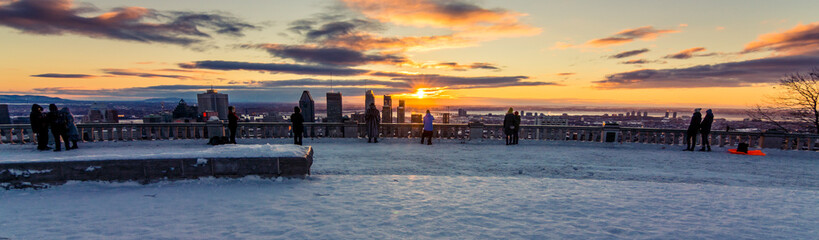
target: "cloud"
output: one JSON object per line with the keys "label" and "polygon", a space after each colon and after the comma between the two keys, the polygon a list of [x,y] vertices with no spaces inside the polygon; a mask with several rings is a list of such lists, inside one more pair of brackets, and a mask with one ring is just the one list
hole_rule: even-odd
{"label": "cloud", "polygon": [[[129,7],[115,8],[108,12],[92,17],[82,16],[88,13],[98,11],[93,6],[86,4],[75,6],[71,0],[17,0],[0,5],[0,24],[29,34],[48,35],[76,34],[96,38],[104,38],[151,43],[164,43],[182,45],[188,45],[201,42],[205,39],[211,38],[211,34],[242,36],[245,30],[259,28],[229,16],[219,14],[186,12],[177,11],[169,12],[137,7]],[[202,31],[207,29],[210,33]]]}
{"label": "cloud", "polygon": [[144,72],[136,72],[132,70],[124,69],[103,69],[104,73],[117,76],[132,76],[146,78],[170,78],[184,80],[192,80],[199,79],[194,77],[181,75],[163,74],[152,73]]}
{"label": "cloud", "polygon": [[396,0],[342,0],[348,7],[357,11],[370,18],[399,25],[419,27],[429,27],[450,29],[456,31],[459,36],[465,37],[488,38],[527,36],[539,34],[541,29],[521,23],[519,19],[527,14],[500,9],[487,9],[464,1],[456,0],[443,1],[421,0],[411,2]]}
{"label": "cloud", "polygon": [[576,75],[576,73],[570,72],[566,72],[562,73],[559,73],[555,75],[561,76],[565,76]]}
{"label": "cloud", "polygon": [[694,48],[686,49],[674,54],[671,54],[664,57],[664,58],[669,59],[688,59],[694,57],[712,56],[716,54],[717,53],[701,54],[694,54],[698,52],[706,51],[706,49],[702,47],[696,47]]}
{"label": "cloud", "polygon": [[629,60],[621,62],[619,63],[624,64],[641,64],[658,63],[667,63],[664,61],[655,60],[639,59],[632,59],[634,60]]}
{"label": "cloud", "polygon": [[645,40],[649,40],[654,39],[658,37],[663,34],[680,32],[679,30],[661,29],[656,29],[652,26],[646,26],[632,29],[626,29],[619,32],[609,37],[599,39],[595,39],[590,41],[585,44],[592,47],[603,47],[615,45],[619,45],[634,41],[636,39]]}
{"label": "cloud", "polygon": [[187,63],[179,64],[180,67],[190,69],[204,69],[230,71],[231,70],[239,70],[258,71],[274,73],[283,73],[309,75],[323,75],[328,76],[332,75],[339,76],[346,76],[361,75],[370,72],[369,70],[356,69],[340,67],[313,65],[286,64],[282,63],[257,63],[230,61],[220,61],[198,61],[191,63]]}
{"label": "cloud", "polygon": [[523,81],[530,78],[527,76],[491,76],[469,77],[450,76],[433,74],[411,74],[392,72],[375,72],[370,74],[371,76],[391,77],[392,80],[407,82],[413,89],[418,88],[444,87],[450,89],[492,88],[501,87],[524,86],[545,86],[549,85],[556,86],[560,84],[552,82],[528,81]]}
{"label": "cloud", "polygon": [[756,41],[746,44],[742,52],[746,53],[770,50],[781,54],[790,55],[794,55],[814,51],[819,48],[819,22],[815,22],[807,25],[799,24],[793,28],[780,33],[770,33],[759,36]]}
{"label": "cloud", "polygon": [[313,63],[328,65],[351,66],[356,66],[370,64],[380,64],[399,65],[410,61],[403,56],[394,54],[375,53],[377,54],[367,54],[351,49],[335,47],[321,47],[305,45],[260,44],[256,45],[245,45],[245,47],[251,47],[263,49],[274,56],[285,59],[292,59],[298,62]]}
{"label": "cloud", "polygon": [[641,54],[649,51],[649,49],[645,48],[641,49],[622,52],[619,53],[611,56],[609,58],[617,59],[630,57],[633,56],[639,55]]}
{"label": "cloud", "polygon": [[47,74],[30,75],[31,77],[52,78],[91,78],[98,77],[94,75],[80,74],[69,74],[49,73],[45,73]]}
{"label": "cloud", "polygon": [[813,68],[819,61],[819,52],[814,52],[810,54],[794,56],[773,57],[708,65],[700,65],[686,68],[664,69],[646,69],[617,73],[609,75],[603,80],[594,82],[596,87],[601,88],[690,88],[713,87],[744,87],[762,84],[776,83],[783,76],[787,74]]}

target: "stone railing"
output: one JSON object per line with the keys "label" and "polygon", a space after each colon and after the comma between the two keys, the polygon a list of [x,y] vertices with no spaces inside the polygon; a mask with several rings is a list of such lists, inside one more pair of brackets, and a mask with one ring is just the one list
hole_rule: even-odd
{"label": "stone railing", "polygon": [[[533,140],[574,141],[658,144],[670,145],[684,145],[685,130],[669,129],[635,128],[620,127],[523,125],[519,133],[520,139]],[[227,132],[227,125],[221,122],[195,123],[151,123],[137,124],[115,123],[82,123],[77,125],[83,141],[91,142],[98,141],[172,140],[181,139],[207,139],[213,136],[224,136]],[[735,146],[739,143],[748,143],[750,147],[819,151],[819,135],[801,134],[711,131],[710,140],[712,146]],[[492,124],[471,123],[473,124],[435,124],[433,137],[437,139],[459,139],[463,141],[481,141],[485,139],[503,139],[504,135],[501,124]],[[359,138],[366,137],[366,125],[354,123],[305,123],[305,138]],[[292,136],[290,123],[278,123],[243,122],[239,124],[237,138],[245,139],[254,138],[288,138]],[[10,144],[33,143],[35,138],[29,125],[25,124],[0,125],[0,144]],[[380,138],[419,138],[422,132],[422,124],[399,123],[381,124]]]}

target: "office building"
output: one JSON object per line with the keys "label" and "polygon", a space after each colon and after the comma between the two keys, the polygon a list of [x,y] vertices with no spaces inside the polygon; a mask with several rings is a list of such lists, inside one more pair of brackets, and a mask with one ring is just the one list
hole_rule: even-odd
{"label": "office building", "polygon": [[424,117],[420,114],[416,114],[414,113],[412,114],[411,115],[411,123],[421,123],[423,122],[422,117]]}
{"label": "office building", "polygon": [[366,110],[370,107],[369,106],[374,103],[374,94],[372,90],[366,90],[365,93],[365,102],[364,111],[366,114]]}
{"label": "office building", "polygon": [[405,123],[405,100],[401,99],[400,99],[398,104],[399,104],[397,108],[396,123]]}
{"label": "office building", "polygon": [[197,94],[197,114],[202,117],[204,112],[216,112],[219,119],[223,120],[227,120],[229,103],[227,94],[218,93],[216,90],[210,89],[205,92],[207,93]]}
{"label": "office building", "polygon": [[672,118],[676,119],[677,117],[677,112],[673,112],[673,117]]}
{"label": "office building", "polygon": [[466,117],[467,115],[467,110],[463,109],[458,109],[458,116],[461,117]]}
{"label": "office building", "polygon": [[381,122],[384,123],[392,123],[392,112],[391,108],[392,104],[392,100],[390,95],[384,95],[383,98],[384,104],[383,102],[382,111],[382,117]]}
{"label": "office building", "polygon": [[339,93],[328,92],[326,93],[327,111],[327,117],[324,122],[342,122],[342,95],[339,91]]}
{"label": "office building", "polygon": [[119,118],[118,111],[115,109],[106,109],[105,112],[105,122],[108,123],[119,123]]}
{"label": "office building", "polygon": [[299,101],[299,107],[301,110],[301,112],[305,122],[315,122],[315,110],[314,101],[311,96],[309,91],[304,90],[301,96],[300,100]]}
{"label": "office building", "polygon": [[670,111],[669,113],[668,109],[665,113],[664,117],[667,118],[669,118]]}
{"label": "office building", "polygon": [[0,104],[0,124],[11,124],[11,120],[9,112],[8,105],[6,104]]}
{"label": "office building", "polygon": [[450,113],[443,113],[442,116],[442,123],[447,124],[449,123],[450,115]]}

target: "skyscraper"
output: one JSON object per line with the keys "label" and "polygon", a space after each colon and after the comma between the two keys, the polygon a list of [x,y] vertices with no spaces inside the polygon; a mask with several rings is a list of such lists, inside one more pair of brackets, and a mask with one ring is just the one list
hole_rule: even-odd
{"label": "skyscraper", "polygon": [[374,94],[372,90],[366,90],[365,93],[365,102],[364,111],[366,114],[366,110],[369,108],[370,104],[374,103]]}
{"label": "skyscraper", "polygon": [[467,115],[467,110],[463,109],[458,109],[458,116],[461,117],[466,117]]}
{"label": "skyscraper", "polygon": [[314,101],[311,96],[309,91],[305,90],[301,96],[300,100],[299,101],[299,106],[301,110],[301,112],[305,122],[315,122],[315,114]]}
{"label": "skyscraper", "polygon": [[401,99],[399,100],[399,104],[397,108],[397,114],[396,123],[405,123],[405,100]]}
{"label": "skyscraper", "polygon": [[417,114],[411,114],[411,123],[422,123],[423,121],[423,115],[419,113]]}
{"label": "skyscraper", "polygon": [[442,116],[442,123],[447,124],[449,123],[450,115],[450,113],[443,113]]}
{"label": "skyscraper", "polygon": [[392,123],[392,112],[391,108],[392,104],[391,96],[389,95],[384,95],[383,98],[384,104],[383,102],[382,111],[382,123]]}
{"label": "skyscraper", "polygon": [[665,118],[669,118],[670,111],[667,110],[665,113]]}
{"label": "skyscraper", "polygon": [[673,112],[673,117],[671,118],[676,119],[677,117],[677,112]]}
{"label": "skyscraper", "polygon": [[197,110],[197,114],[201,117],[203,112],[217,112],[219,120],[227,120],[228,112],[228,95],[219,93],[215,90],[211,89],[205,92],[207,93],[197,94],[197,102],[198,106]]}
{"label": "skyscraper", "polygon": [[6,104],[0,104],[0,124],[11,124],[10,113],[9,115],[8,105]]}
{"label": "skyscraper", "polygon": [[327,109],[327,115],[326,122],[342,122],[342,95],[339,91],[339,93],[328,92],[326,93]]}

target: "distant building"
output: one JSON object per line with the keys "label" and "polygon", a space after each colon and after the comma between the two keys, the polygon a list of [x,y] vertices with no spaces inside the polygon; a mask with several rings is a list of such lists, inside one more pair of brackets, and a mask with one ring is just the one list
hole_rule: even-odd
{"label": "distant building", "polygon": [[635,111],[633,110],[632,109],[631,116],[637,116]]}
{"label": "distant building", "polygon": [[11,120],[9,112],[8,105],[6,104],[0,104],[0,124],[11,124]]}
{"label": "distant building", "polygon": [[372,90],[366,90],[365,93],[365,102],[364,111],[366,114],[366,110],[370,107],[369,106],[374,103],[374,94]]}
{"label": "distant building", "polygon": [[443,113],[442,116],[442,123],[447,124],[449,123],[450,115],[450,113]]}
{"label": "distant building", "polygon": [[118,111],[115,109],[109,109],[105,110],[105,122],[108,123],[119,123],[119,118]]}
{"label": "distant building", "polygon": [[339,93],[328,92],[326,93],[327,109],[327,113],[326,122],[342,122],[342,95],[339,91]]}
{"label": "distant building", "polygon": [[646,111],[647,112],[643,112],[643,117],[648,117],[648,112]]}
{"label": "distant building", "polygon": [[305,90],[301,96],[300,100],[299,101],[299,107],[304,118],[305,123],[306,122],[315,122],[315,108],[314,101],[311,96],[309,91]]}
{"label": "distant building", "polygon": [[400,98],[397,109],[396,123],[405,123],[405,100],[401,99]]}
{"label": "distant building", "polygon": [[668,109],[665,113],[664,117],[667,118],[669,118],[670,111],[669,113]]}
{"label": "distant building", "polygon": [[204,112],[214,112],[218,113],[219,119],[223,120],[227,120],[229,103],[227,94],[218,93],[216,90],[210,89],[205,92],[207,93],[197,94],[197,115],[202,116]]}
{"label": "distant building", "polygon": [[536,119],[536,125],[552,125],[563,126],[567,126],[570,124],[569,123],[568,119],[557,116],[541,116]]}
{"label": "distant building", "polygon": [[673,117],[672,118],[676,119],[677,117],[677,112],[673,112]]}
{"label": "distant building", "polygon": [[521,115],[519,116],[524,116],[525,115],[525,111],[521,110],[519,114]]}
{"label": "distant building", "polygon": [[422,123],[422,115],[420,114],[411,114],[411,123]]}
{"label": "distant building", "polygon": [[463,109],[458,109],[458,116],[461,117],[466,117],[467,115],[467,110]]}
{"label": "distant building", "polygon": [[283,122],[284,120],[284,119],[279,113],[275,112],[269,112],[263,117],[262,122]]}
{"label": "distant building", "polygon": [[384,95],[383,98],[384,104],[383,102],[382,111],[382,117],[381,122],[384,123],[392,123],[392,112],[391,108],[392,104],[392,100],[390,95]]}

